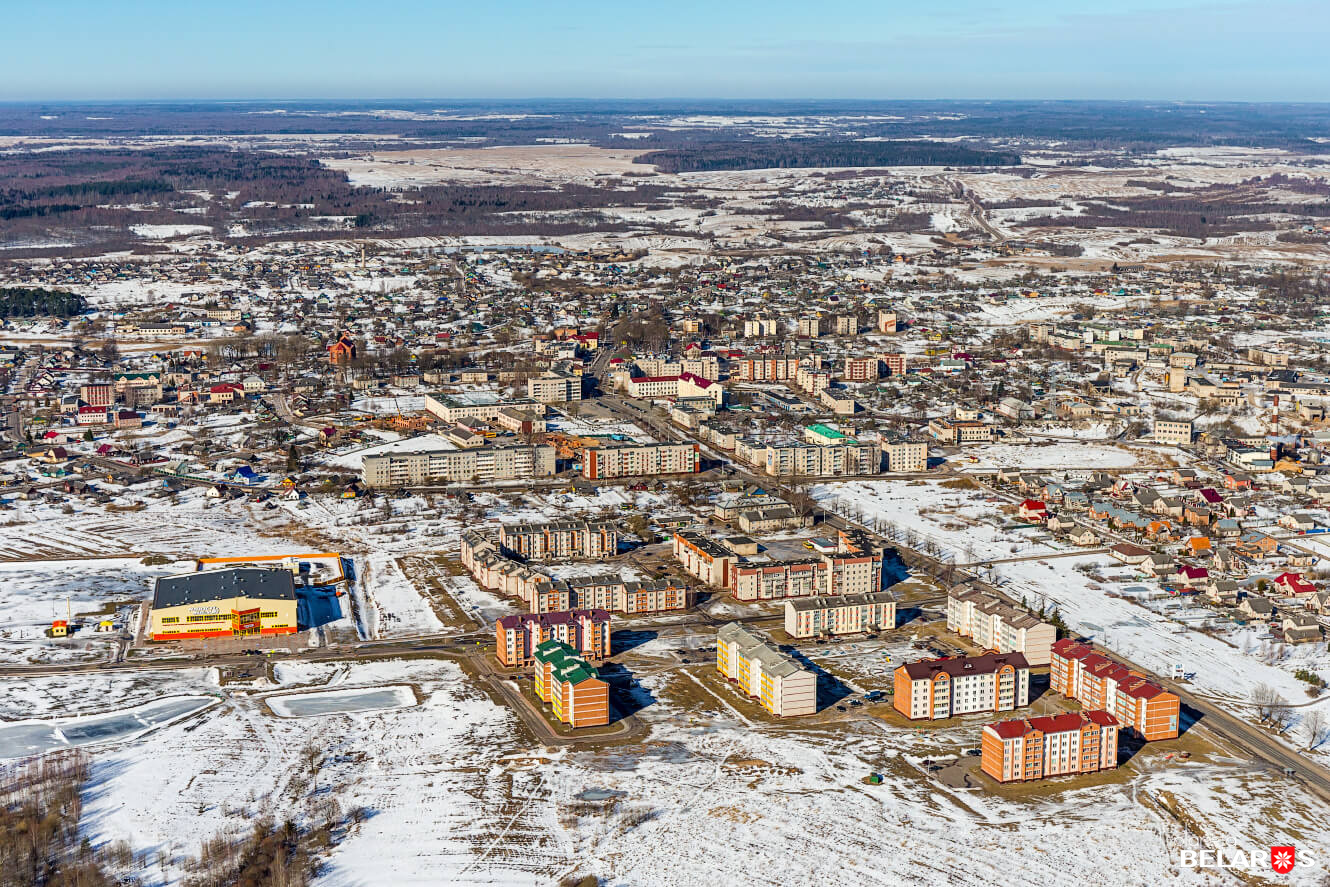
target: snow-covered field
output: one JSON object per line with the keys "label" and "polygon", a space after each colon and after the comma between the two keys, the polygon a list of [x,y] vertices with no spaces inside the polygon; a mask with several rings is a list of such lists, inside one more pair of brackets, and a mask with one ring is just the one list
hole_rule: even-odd
{"label": "snow-covered field", "polygon": [[[1137,456],[1131,451],[1113,446],[1066,441],[1053,443],[1033,444],[1007,444],[999,443],[965,447],[953,461],[962,469],[1025,468],[1037,469],[1066,468],[1074,469],[1131,467],[1137,464]],[[970,462],[971,457],[978,461]]]}
{"label": "snow-covered field", "polygon": [[[112,747],[93,748],[95,791],[85,800],[85,819],[93,842],[121,839],[159,852],[154,884],[176,883],[182,862],[208,835],[246,830],[259,815],[299,817],[327,796],[370,814],[332,851],[318,884],[340,887],[398,884],[548,885],[568,876],[593,875],[616,887],[717,883],[789,885],[990,885],[1018,870],[1035,883],[1238,884],[1233,873],[1198,871],[1179,866],[1179,851],[1203,846],[1297,844],[1308,852],[1330,840],[1329,808],[1234,760],[1180,763],[1152,757],[1118,778],[1087,786],[1064,782],[1022,799],[979,788],[951,789],[924,773],[921,759],[956,753],[977,741],[977,724],[944,734],[896,728],[867,716],[830,731],[795,724],[753,725],[719,701],[683,707],[671,698],[682,675],[665,671],[641,678],[654,703],[641,710],[651,732],[641,743],[592,751],[533,747],[519,734],[512,714],[476,690],[454,664],[414,659],[338,666],[296,663],[279,666],[278,677],[288,685],[328,682],[343,699],[363,688],[412,684],[421,702],[404,708],[279,719],[265,710],[262,699],[238,690],[203,714]],[[1179,810],[1205,830],[1201,839],[1162,807]],[[1286,883],[1315,884],[1316,871],[1298,871]],[[880,786],[862,783],[869,771],[886,775]]]}

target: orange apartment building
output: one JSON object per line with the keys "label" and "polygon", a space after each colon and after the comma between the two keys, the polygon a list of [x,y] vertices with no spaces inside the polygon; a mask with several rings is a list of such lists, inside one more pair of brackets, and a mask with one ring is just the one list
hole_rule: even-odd
{"label": "orange apartment building", "polygon": [[537,646],[534,656],[534,680],[536,696],[550,705],[553,714],[557,719],[574,727],[603,726],[609,724],[608,684],[598,678],[596,669],[566,644],[551,640]]}
{"label": "orange apartment building", "polygon": [[612,445],[582,448],[579,453],[582,463],[582,477],[594,480],[620,477],[698,473],[700,466],[700,447],[695,444],[665,443]]}
{"label": "orange apartment building", "polygon": [[1104,709],[1085,712],[1066,713],[1055,716],[1015,719],[987,725],[981,733],[981,770],[1000,782],[1026,781],[1117,768],[1118,721]]}
{"label": "orange apartment building", "polygon": [[533,664],[536,648],[548,641],[556,641],[566,644],[580,656],[590,662],[602,662],[610,653],[610,613],[602,609],[583,609],[541,613],[515,614],[499,619],[496,624],[496,657],[503,666],[511,668],[524,667]]}
{"label": "orange apartment building", "polygon": [[1091,646],[1063,638],[1053,644],[1050,666],[1050,685],[1052,690],[1077,700],[1087,709],[1103,709],[1113,715],[1124,728],[1132,731],[1147,741],[1176,738],[1179,734],[1180,702],[1178,697],[1142,675],[1094,650]]}
{"label": "orange apartment building", "polygon": [[976,657],[952,657],[908,663],[899,666],[893,673],[893,706],[908,719],[940,719],[991,711],[1009,711],[1029,705],[1029,666],[1023,654],[1013,652],[1005,654],[986,654]]}

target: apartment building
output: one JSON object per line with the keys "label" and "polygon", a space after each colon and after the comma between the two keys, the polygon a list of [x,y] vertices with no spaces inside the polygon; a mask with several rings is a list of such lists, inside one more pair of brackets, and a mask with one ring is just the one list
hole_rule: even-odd
{"label": "apartment building", "polygon": [[1078,643],[1070,639],[1063,639],[1053,643],[1050,667],[1050,686],[1052,690],[1077,700],[1086,708],[1103,709],[1113,715],[1124,728],[1132,731],[1147,741],[1175,738],[1179,735],[1180,702],[1178,697],[1141,675],[1097,652],[1090,645]]}
{"label": "apartment building", "polygon": [[799,476],[816,477],[871,475],[881,473],[881,453],[876,445],[858,442],[850,437],[841,442],[822,445],[799,442],[770,444],[758,451],[760,460],[755,462],[766,474],[777,477]]}
{"label": "apartment building", "polygon": [[861,357],[859,358],[846,358],[842,378],[848,382],[864,382],[877,380],[880,376],[880,361],[875,357]]}
{"label": "apartment building", "polygon": [[693,591],[667,580],[626,580],[614,574],[556,579],[530,566],[508,558],[497,542],[476,531],[466,531],[461,535],[460,560],[482,588],[520,599],[530,613],[544,613],[575,609],[602,609],[629,615],[682,610],[693,605]]}
{"label": "apartment building", "polygon": [[700,469],[700,448],[697,444],[683,443],[659,443],[655,444],[630,444],[590,447],[580,450],[583,477],[590,479],[602,479],[637,476],[677,474],[696,474]]}
{"label": "apartment building", "polygon": [[979,420],[958,420],[939,418],[930,421],[928,427],[929,434],[944,445],[957,446],[972,443],[987,443],[992,441],[992,427]]}
{"label": "apartment building", "polygon": [[1173,444],[1181,446],[1190,445],[1193,434],[1193,423],[1189,421],[1181,421],[1156,419],[1154,425],[1153,437],[1156,442]]}
{"label": "apartment building", "polygon": [[390,488],[440,483],[466,482],[483,483],[504,480],[546,477],[555,474],[555,449],[550,446],[505,445],[463,449],[374,454],[362,457],[362,479],[366,486],[374,488]]}
{"label": "apartment building", "polygon": [[685,372],[678,375],[646,376],[635,376],[628,378],[625,384],[626,393],[631,397],[641,399],[674,398],[682,399],[701,398],[709,399],[718,407],[723,404],[724,388],[717,382],[691,373]]}
{"label": "apartment building", "polygon": [[794,380],[799,370],[799,360],[795,358],[771,358],[760,358],[740,359],[731,365],[731,378],[738,381],[769,382],[788,382]]}
{"label": "apartment building", "polygon": [[605,726],[609,721],[608,684],[599,679],[596,669],[567,644],[551,640],[538,645],[533,656],[535,693],[540,699],[550,705],[552,713],[557,719],[574,727]]}
{"label": "apartment building", "polygon": [[784,615],[784,630],[789,636],[802,639],[822,635],[838,635],[875,632],[894,628],[896,623],[896,597],[890,590],[839,596],[823,596],[786,600]]}
{"label": "apartment building", "polygon": [[732,583],[732,573],[738,562],[738,556],[731,550],[696,531],[676,531],[673,537],[673,555],[688,573],[707,585],[720,588],[729,588]]}
{"label": "apartment building", "polygon": [[460,393],[451,395],[435,393],[425,394],[425,409],[448,425],[467,419],[496,420],[505,409],[516,409],[533,412],[542,417],[546,414],[544,405],[529,399],[503,400],[491,393],[478,391]]}
{"label": "apartment building", "polygon": [[926,471],[928,467],[928,444],[924,442],[907,441],[903,442],[891,442],[883,441],[880,446],[885,460],[885,470],[892,473],[921,472]]}
{"label": "apartment building", "polygon": [[1026,706],[1029,702],[1029,665],[1021,653],[1011,653],[937,659],[904,664],[894,671],[894,707],[909,719],[939,719],[990,711],[1007,711]]}
{"label": "apartment building", "polygon": [[610,612],[602,609],[581,609],[542,613],[516,614],[501,618],[496,623],[496,657],[501,665],[512,668],[525,667],[533,663],[536,649],[546,641],[556,641],[567,645],[588,662],[602,662],[611,652]]}
{"label": "apartment building", "polygon": [[582,376],[563,370],[557,370],[546,374],[529,378],[527,382],[527,395],[530,400],[543,404],[554,404],[578,401],[582,400]]}
{"label": "apartment building", "polygon": [[777,320],[766,318],[753,318],[744,320],[743,337],[748,338],[756,338],[774,336],[779,333],[779,324]]}
{"label": "apartment building", "polygon": [[1044,622],[992,595],[976,590],[950,592],[947,607],[947,630],[973,639],[976,645],[999,653],[1020,652],[1031,666],[1041,666],[1050,664],[1052,643],[1057,639],[1055,626]]}
{"label": "apartment building", "polygon": [[617,528],[612,521],[566,520],[545,523],[503,524],[499,530],[499,543],[504,549],[526,560],[539,560],[581,558],[607,558],[616,554],[619,540]]}
{"label": "apartment building", "polygon": [[836,550],[819,553],[815,558],[737,564],[730,571],[732,592],[737,600],[751,601],[824,595],[855,595],[872,593],[882,590],[883,551],[860,533],[842,531],[838,536]]}
{"label": "apartment building", "polygon": [[879,357],[883,365],[890,376],[897,376],[904,375],[906,371],[907,355],[903,353],[883,353]]}
{"label": "apartment building", "polygon": [[822,318],[816,314],[799,318],[797,325],[797,335],[802,337],[815,338],[820,337],[823,331]]}
{"label": "apartment building", "polygon": [[756,699],[766,711],[777,717],[786,717],[813,714],[817,712],[817,680],[816,675],[779,650],[764,637],[737,623],[732,622],[720,627],[717,636],[716,654],[717,669],[726,679],[737,684],[747,695]]}
{"label": "apartment building", "polygon": [[876,327],[878,332],[888,334],[897,332],[899,320],[897,312],[884,309],[879,309],[877,313],[877,320]]}
{"label": "apartment building", "polygon": [[829,388],[831,384],[832,377],[831,372],[804,365],[800,365],[795,374],[794,384],[798,389],[815,396]]}
{"label": "apartment building", "polygon": [[114,404],[116,395],[114,386],[110,383],[92,383],[81,385],[79,391],[79,397],[88,407],[108,407]]}
{"label": "apartment building", "polygon": [[1030,781],[1058,776],[1097,772],[1116,768],[1119,724],[1113,716],[1104,709],[1051,716],[1009,720],[985,726],[981,738],[981,770],[1000,782]]}

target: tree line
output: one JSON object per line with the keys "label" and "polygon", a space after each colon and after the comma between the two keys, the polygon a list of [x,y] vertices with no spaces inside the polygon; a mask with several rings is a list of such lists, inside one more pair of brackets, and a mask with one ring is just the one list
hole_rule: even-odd
{"label": "tree line", "polygon": [[1020,156],[1014,153],[973,149],[962,145],[922,141],[851,141],[792,139],[778,142],[737,142],[700,144],[649,152],[634,158],[634,162],[655,165],[659,171],[670,173],[778,168],[930,166],[1012,166],[1021,164]]}
{"label": "tree line", "polygon": [[19,287],[0,287],[0,318],[46,316],[65,318],[86,313],[89,308],[83,296],[69,291]]}

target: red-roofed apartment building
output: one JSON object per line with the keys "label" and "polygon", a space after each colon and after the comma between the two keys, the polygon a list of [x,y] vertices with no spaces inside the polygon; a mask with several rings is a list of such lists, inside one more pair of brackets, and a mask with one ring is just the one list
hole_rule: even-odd
{"label": "red-roofed apartment building", "polygon": [[610,612],[599,609],[580,609],[533,614],[517,614],[501,618],[496,624],[496,657],[504,667],[525,667],[533,662],[536,649],[542,643],[552,640],[567,644],[581,657],[591,662],[602,662],[610,653]]}
{"label": "red-roofed apartment building", "polygon": [[1103,710],[1066,713],[1055,716],[1010,720],[985,726],[981,740],[981,770],[1000,782],[1026,781],[1071,774],[1090,773],[1117,767],[1117,736],[1119,725],[1113,715]]}
{"label": "red-roofed apartment building", "polygon": [[1062,639],[1052,645],[1050,684],[1052,690],[1077,700],[1087,709],[1103,709],[1112,714],[1125,729],[1130,729],[1147,741],[1176,738],[1179,732],[1180,701],[1177,696],[1139,674],[1095,651],[1088,645],[1078,643],[1070,639]]}

